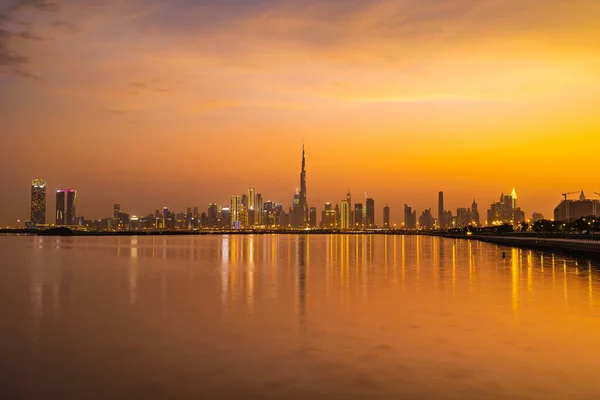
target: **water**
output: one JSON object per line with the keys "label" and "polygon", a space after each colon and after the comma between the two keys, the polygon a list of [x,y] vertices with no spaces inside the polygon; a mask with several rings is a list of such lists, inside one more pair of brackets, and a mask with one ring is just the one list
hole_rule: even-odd
{"label": "water", "polygon": [[600,275],[595,265],[562,256],[500,247],[484,243],[415,236],[240,236],[197,237],[0,237],[0,385],[3,399],[226,399],[355,399],[439,398],[444,399],[600,399]]}

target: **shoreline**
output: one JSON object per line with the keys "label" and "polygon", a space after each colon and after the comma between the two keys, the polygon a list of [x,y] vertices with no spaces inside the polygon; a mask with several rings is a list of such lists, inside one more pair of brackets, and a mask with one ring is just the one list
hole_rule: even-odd
{"label": "shoreline", "polygon": [[233,235],[352,235],[429,236],[441,237],[450,239],[473,240],[510,247],[515,247],[585,255],[589,256],[600,257],[600,244],[599,235],[585,236],[556,236],[552,237],[528,235],[484,235],[478,234],[470,235],[453,233],[395,230],[378,230],[356,231],[327,230],[323,229],[307,230],[213,230],[179,230],[169,231],[165,230],[135,231],[73,231],[62,228],[45,230],[25,229],[0,229],[0,236],[51,236],[64,237],[81,236],[96,237],[143,236],[210,236]]}

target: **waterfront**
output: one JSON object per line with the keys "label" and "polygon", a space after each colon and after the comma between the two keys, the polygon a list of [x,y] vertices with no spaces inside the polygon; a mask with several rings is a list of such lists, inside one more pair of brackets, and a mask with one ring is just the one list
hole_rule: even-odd
{"label": "waterfront", "polygon": [[117,237],[59,237],[1,236],[0,299],[0,379],[7,398],[381,398],[512,398],[584,399],[600,397],[595,371],[600,364],[600,274],[596,265],[583,260],[472,241],[421,236],[338,235],[227,235],[223,236]]}

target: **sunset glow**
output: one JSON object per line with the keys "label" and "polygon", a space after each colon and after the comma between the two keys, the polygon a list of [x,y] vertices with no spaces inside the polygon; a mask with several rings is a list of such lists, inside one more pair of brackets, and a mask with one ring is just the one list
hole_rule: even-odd
{"label": "sunset glow", "polygon": [[167,204],[174,209],[228,203],[231,196],[253,187],[267,198],[290,205],[297,187],[302,142],[307,146],[308,203],[321,209],[325,202],[339,202],[350,188],[356,199],[371,196],[377,201],[377,221],[383,217],[380,208],[389,203],[393,222],[400,223],[405,202],[419,210],[436,205],[438,191],[444,190],[448,209],[469,205],[475,197],[484,208],[515,186],[521,206],[529,216],[535,211],[551,216],[563,193],[584,189],[587,193],[600,192],[597,161],[600,142],[600,2],[593,0],[556,1],[552,0],[376,0],[277,1],[273,0],[173,1],[110,0],[104,1],[0,0],[0,182],[2,186],[0,226],[28,218],[31,179],[42,175],[51,192],[64,187],[78,188],[78,213],[94,219],[110,214],[114,203],[120,203],[133,214],[144,215]]}

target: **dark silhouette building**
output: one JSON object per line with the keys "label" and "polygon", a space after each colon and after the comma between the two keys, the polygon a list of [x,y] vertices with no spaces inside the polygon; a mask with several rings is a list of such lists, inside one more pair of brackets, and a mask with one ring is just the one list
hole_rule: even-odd
{"label": "dark silhouette building", "polygon": [[376,227],[375,220],[375,203],[373,199],[371,198],[367,198],[366,201],[366,217],[365,224],[367,229],[370,228],[374,228]]}
{"label": "dark silhouette building", "polygon": [[600,216],[600,201],[598,200],[587,199],[582,189],[579,200],[563,200],[554,210],[554,219],[557,221],[573,221],[582,218],[592,216]]}
{"label": "dark silhouette building", "polygon": [[447,225],[445,216],[444,215],[444,195],[443,191],[440,191],[438,195],[438,228],[441,229],[447,229]]}
{"label": "dark silhouette building", "polygon": [[64,190],[57,190],[56,195],[56,225],[60,226],[65,225],[65,201],[66,191]]}
{"label": "dark silhouette building", "polygon": [[435,220],[431,212],[431,208],[424,210],[419,218],[419,223],[420,229],[426,230],[430,230],[434,228],[435,222]]}
{"label": "dark silhouette building", "polygon": [[310,207],[310,220],[309,218],[310,223],[309,224],[311,228],[316,228],[317,226],[317,208],[315,207]]}
{"label": "dark silhouette building", "polygon": [[354,227],[357,229],[362,229],[364,225],[363,220],[363,205],[362,203],[358,203],[354,205]]}
{"label": "dark silhouette building", "polygon": [[412,230],[416,229],[417,220],[416,211],[417,210],[413,211],[412,208],[405,204],[404,209],[404,225],[405,229],[409,229]]}
{"label": "dark silhouette building", "polygon": [[66,201],[65,224],[68,225],[78,225],[78,221],[76,211],[77,191],[69,189],[66,192]]}
{"label": "dark silhouette building", "polygon": [[386,205],[383,209],[383,225],[385,229],[389,229],[390,227],[390,209],[389,205]]}
{"label": "dark silhouette building", "polygon": [[309,219],[309,209],[307,201],[306,169],[305,149],[303,144],[302,149],[302,164],[300,178],[300,188],[295,199],[293,208],[292,212],[293,214],[292,218],[293,220],[292,225],[296,228],[304,228],[308,225]]}

